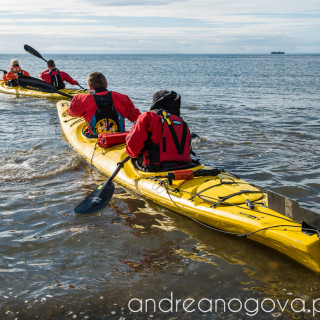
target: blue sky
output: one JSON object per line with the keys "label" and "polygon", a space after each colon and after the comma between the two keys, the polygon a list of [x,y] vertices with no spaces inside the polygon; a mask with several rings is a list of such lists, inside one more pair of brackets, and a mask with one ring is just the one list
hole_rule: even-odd
{"label": "blue sky", "polygon": [[0,53],[23,53],[23,45],[28,44],[43,53],[214,53],[268,53],[274,50],[282,50],[288,53],[320,53],[320,0],[249,0],[245,1],[227,0],[59,0],[52,1],[39,0],[0,0],[6,3],[0,6]]}

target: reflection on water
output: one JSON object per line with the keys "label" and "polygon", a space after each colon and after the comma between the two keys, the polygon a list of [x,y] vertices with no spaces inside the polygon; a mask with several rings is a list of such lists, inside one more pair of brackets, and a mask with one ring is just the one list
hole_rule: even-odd
{"label": "reflection on water", "polygon": [[[240,239],[209,230],[185,217],[162,208],[118,186],[110,205],[100,213],[90,216],[74,216],[73,209],[95,186],[106,178],[75,153],[61,132],[54,101],[0,95],[0,181],[2,186],[0,196],[0,284],[0,319],[118,319],[252,319],[243,307],[239,312],[223,311],[221,307],[215,312],[170,312],[129,313],[128,303],[132,299],[153,299],[157,301],[172,296],[176,299],[236,299],[244,303],[247,299],[271,299],[280,301],[271,313],[260,309],[253,319],[310,319],[312,301],[319,298],[318,276],[275,251],[246,239]],[[318,89],[312,79],[319,76],[318,56],[289,56],[273,61],[269,56],[149,56],[143,58],[139,56],[77,56],[77,66],[83,68],[71,74],[84,85],[85,77],[82,70],[91,70],[98,59],[107,70],[112,89],[127,93],[141,110],[147,110],[153,93],[159,89],[159,83],[182,94],[182,116],[201,138],[192,145],[198,156],[207,164],[222,167],[257,185],[277,191],[300,201],[305,206],[320,213],[319,198],[319,142]],[[304,312],[294,312],[290,304],[295,298],[307,301]],[[62,69],[72,68],[74,61],[68,56],[56,56]],[[21,56],[28,71],[34,64],[34,57]],[[150,67],[163,70],[156,78]],[[123,80],[128,78],[129,71],[132,84],[129,88]],[[236,310],[238,301],[234,300],[230,307]],[[43,70],[39,66],[35,66],[34,74]],[[7,56],[0,56],[0,61],[9,61]],[[265,309],[273,309],[270,300]],[[187,67],[193,74],[183,72]],[[281,309],[287,300],[287,308]]]}

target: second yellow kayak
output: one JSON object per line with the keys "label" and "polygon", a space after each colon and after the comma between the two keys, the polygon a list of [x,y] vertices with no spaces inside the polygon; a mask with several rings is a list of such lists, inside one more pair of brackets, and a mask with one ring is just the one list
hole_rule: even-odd
{"label": "second yellow kayak", "polygon": [[[6,82],[2,80],[0,80],[0,91],[1,93],[10,94],[16,95],[17,97],[26,96],[42,98],[56,99],[60,100],[64,97],[58,93],[51,93],[33,90],[27,89],[25,89],[19,86],[13,87],[8,86]],[[68,89],[64,89],[58,90],[64,93],[68,94],[72,96],[82,93],[89,93],[89,91],[88,90],[76,89],[70,89],[66,88]]]}

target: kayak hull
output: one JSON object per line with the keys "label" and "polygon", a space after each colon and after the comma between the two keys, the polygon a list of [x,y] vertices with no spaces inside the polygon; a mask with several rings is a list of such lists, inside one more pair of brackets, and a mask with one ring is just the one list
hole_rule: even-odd
{"label": "kayak hull", "polygon": [[[226,172],[222,172],[215,176],[201,176],[185,181],[173,181],[171,186],[165,176],[167,172],[153,173],[140,171],[133,165],[132,161],[127,161],[114,180],[123,186],[153,201],[159,205],[186,216],[215,230],[247,238],[272,248],[282,253],[317,273],[320,273],[320,243],[317,234],[309,235],[302,231],[301,224],[279,213],[268,208],[268,196],[266,192]],[[71,118],[66,111],[69,105],[69,101],[58,101],[57,106],[58,114],[63,132],[73,147],[99,170],[109,176],[116,170],[117,164],[126,157],[125,144],[113,146],[107,149],[95,148],[97,140],[86,138],[82,133],[85,123],[82,118]],[[192,168],[193,171],[214,169],[202,164]],[[251,204],[254,208],[250,209]]]}
{"label": "kayak hull", "polygon": [[[13,87],[7,86],[6,82],[2,80],[0,80],[0,91],[1,93],[10,94],[16,95],[17,97],[26,96],[42,98],[54,99],[61,100],[63,96],[57,93],[50,93],[46,92],[27,89],[25,89],[19,86]],[[88,90],[76,89],[62,89],[58,91],[68,94],[72,96],[82,93],[89,93],[89,91]]]}

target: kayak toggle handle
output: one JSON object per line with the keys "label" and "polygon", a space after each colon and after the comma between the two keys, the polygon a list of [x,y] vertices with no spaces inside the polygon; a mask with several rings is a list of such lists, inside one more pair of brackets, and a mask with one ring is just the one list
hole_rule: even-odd
{"label": "kayak toggle handle", "polygon": [[252,203],[249,199],[246,199],[245,203],[250,209],[254,209],[254,205]]}

